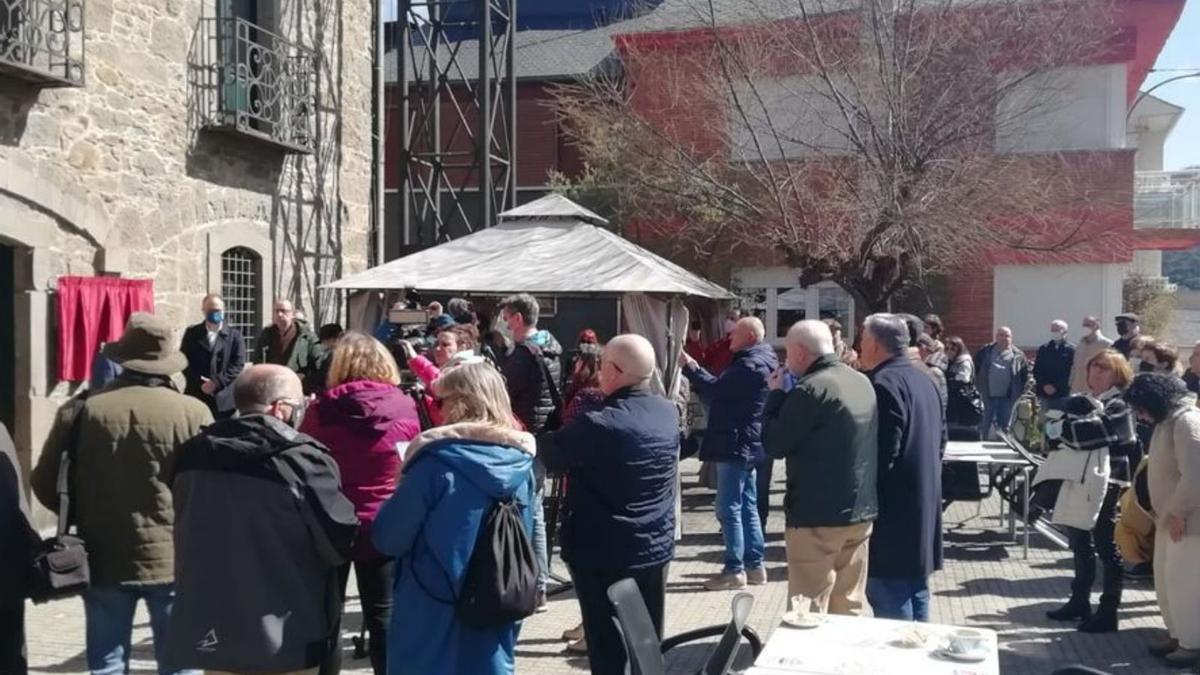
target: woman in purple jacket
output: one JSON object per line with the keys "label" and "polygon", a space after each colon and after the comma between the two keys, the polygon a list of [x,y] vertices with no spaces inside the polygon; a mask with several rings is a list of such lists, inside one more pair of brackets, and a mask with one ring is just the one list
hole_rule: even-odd
{"label": "woman in purple jacket", "polygon": [[[368,649],[374,674],[381,675],[386,672],[386,634],[390,619],[395,561],[382,555],[371,545],[371,526],[380,507],[394,493],[402,459],[399,449],[421,432],[415,403],[397,387],[400,379],[395,360],[378,339],[359,333],[348,332],[338,342],[331,361],[326,390],[311,405],[300,429],[328,447],[341,472],[342,490],[354,505],[361,524],[353,562],[368,638]],[[339,673],[341,649],[334,651],[322,674]],[[341,571],[341,590],[343,602],[350,568],[348,563]]]}

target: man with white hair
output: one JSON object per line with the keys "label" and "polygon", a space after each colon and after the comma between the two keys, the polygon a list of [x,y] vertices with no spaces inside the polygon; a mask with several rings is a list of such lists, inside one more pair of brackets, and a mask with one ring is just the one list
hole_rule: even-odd
{"label": "man with white hair", "polygon": [[1087,367],[1092,358],[1112,347],[1113,341],[1102,333],[1100,320],[1096,317],[1089,315],[1082,320],[1083,335],[1080,339],[1075,350],[1070,379],[1070,389],[1072,393],[1087,393],[1089,389],[1087,383]]}
{"label": "man with white hair", "polygon": [[734,590],[744,588],[746,584],[761,585],[767,581],[764,559],[764,538],[757,499],[769,500],[769,494],[758,495],[756,469],[765,460],[761,437],[762,414],[768,391],[768,379],[779,366],[774,349],[764,342],[765,328],[757,317],[746,317],[738,320],[730,334],[731,362],[718,376],[711,374],[685,351],[681,353],[683,373],[708,409],[709,413],[699,456],[702,461],[715,463],[717,480],[715,511],[720,522],[725,545],[724,567],[721,573],[704,583],[707,590]]}
{"label": "man with white hair", "polygon": [[1051,340],[1039,347],[1033,369],[1036,395],[1043,404],[1042,410],[1054,407],[1057,403],[1070,395],[1070,383],[1076,348],[1067,340],[1068,324],[1065,320],[1057,319],[1050,324]]}
{"label": "man with white hair", "polygon": [[605,398],[601,409],[577,414],[559,430],[538,435],[537,453],[550,471],[565,472],[570,486],[567,496],[567,515],[561,531],[562,556],[569,566],[582,611],[591,672],[595,675],[624,675],[626,660],[624,644],[613,622],[615,612],[606,594],[609,586],[622,578],[632,578],[638,585],[660,640],[663,632],[666,569],[674,554],[675,486],[679,448],[678,415],[674,404],[650,391],[650,380],[655,368],[655,353],[649,342],[641,336],[628,334],[615,337],[604,347],[598,381]]}
{"label": "man with white hair", "polygon": [[927,621],[929,617],[928,576],[942,567],[942,516],[941,455],[946,442],[945,409],[934,382],[909,356],[910,331],[903,318],[893,314],[874,314],[864,321],[860,362],[869,369],[878,407],[878,428],[877,491],[879,511],[871,537],[868,568],[867,595],[876,617],[912,621]]}
{"label": "man with white hair", "polygon": [[808,320],[793,324],[786,337],[786,369],[797,379],[794,387],[787,393],[782,390],[783,368],[772,375],[764,416],[763,439],[767,454],[786,461],[787,479],[785,505],[789,597],[800,595],[813,599],[824,613],[860,615],[864,609],[869,537],[877,511],[876,483],[878,422],[875,393],[868,378],[844,364],[836,353],[833,336],[824,321]]}
{"label": "man with white hair", "polygon": [[986,440],[990,439],[993,425],[999,430],[1007,431],[1010,425],[1014,407],[1027,388],[1029,377],[1029,365],[1024,353],[1014,345],[1012,329],[1002,325],[995,331],[995,341],[982,348],[975,356],[975,367],[977,386],[984,400],[984,414],[980,426],[980,439]]}

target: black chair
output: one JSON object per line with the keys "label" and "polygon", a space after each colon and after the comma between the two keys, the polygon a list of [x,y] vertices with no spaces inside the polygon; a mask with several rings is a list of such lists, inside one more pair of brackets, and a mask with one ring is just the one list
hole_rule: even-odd
{"label": "black chair", "polygon": [[623,579],[609,586],[607,594],[616,611],[615,622],[624,642],[629,660],[631,675],[665,675],[664,654],[681,645],[721,635],[721,639],[709,655],[703,669],[696,675],[728,675],[738,654],[741,638],[745,638],[755,659],[762,652],[762,642],[756,632],[746,624],[755,598],[747,593],[738,593],[733,599],[731,605],[731,619],[729,624],[705,627],[668,638],[660,643],[651,618],[636,583],[631,579]]}

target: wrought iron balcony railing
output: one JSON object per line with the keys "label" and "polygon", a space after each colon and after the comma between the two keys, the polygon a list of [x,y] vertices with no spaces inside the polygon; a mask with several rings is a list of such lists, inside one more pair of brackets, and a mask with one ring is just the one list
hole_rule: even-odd
{"label": "wrought iron balcony railing", "polygon": [[1134,208],[1135,216],[1135,227],[1141,229],[1200,229],[1200,170],[1182,170],[1157,172],[1137,172],[1135,176]]}
{"label": "wrought iron balcony railing", "polygon": [[0,0],[0,75],[8,75],[42,86],[81,86],[84,82],[85,0]]}
{"label": "wrought iron balcony railing", "polygon": [[199,62],[194,83],[201,125],[206,128],[234,133],[271,144],[288,152],[307,153],[313,151],[316,78],[316,53],[241,18],[205,18],[201,27]]}

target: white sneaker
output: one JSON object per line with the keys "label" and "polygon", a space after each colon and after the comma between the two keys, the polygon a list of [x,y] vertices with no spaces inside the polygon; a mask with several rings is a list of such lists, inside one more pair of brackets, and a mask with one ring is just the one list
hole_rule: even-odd
{"label": "white sneaker", "polygon": [[745,588],[747,584],[747,575],[743,572],[736,572],[738,573],[724,574],[714,576],[704,583],[706,590],[714,591],[733,590],[740,590]]}

